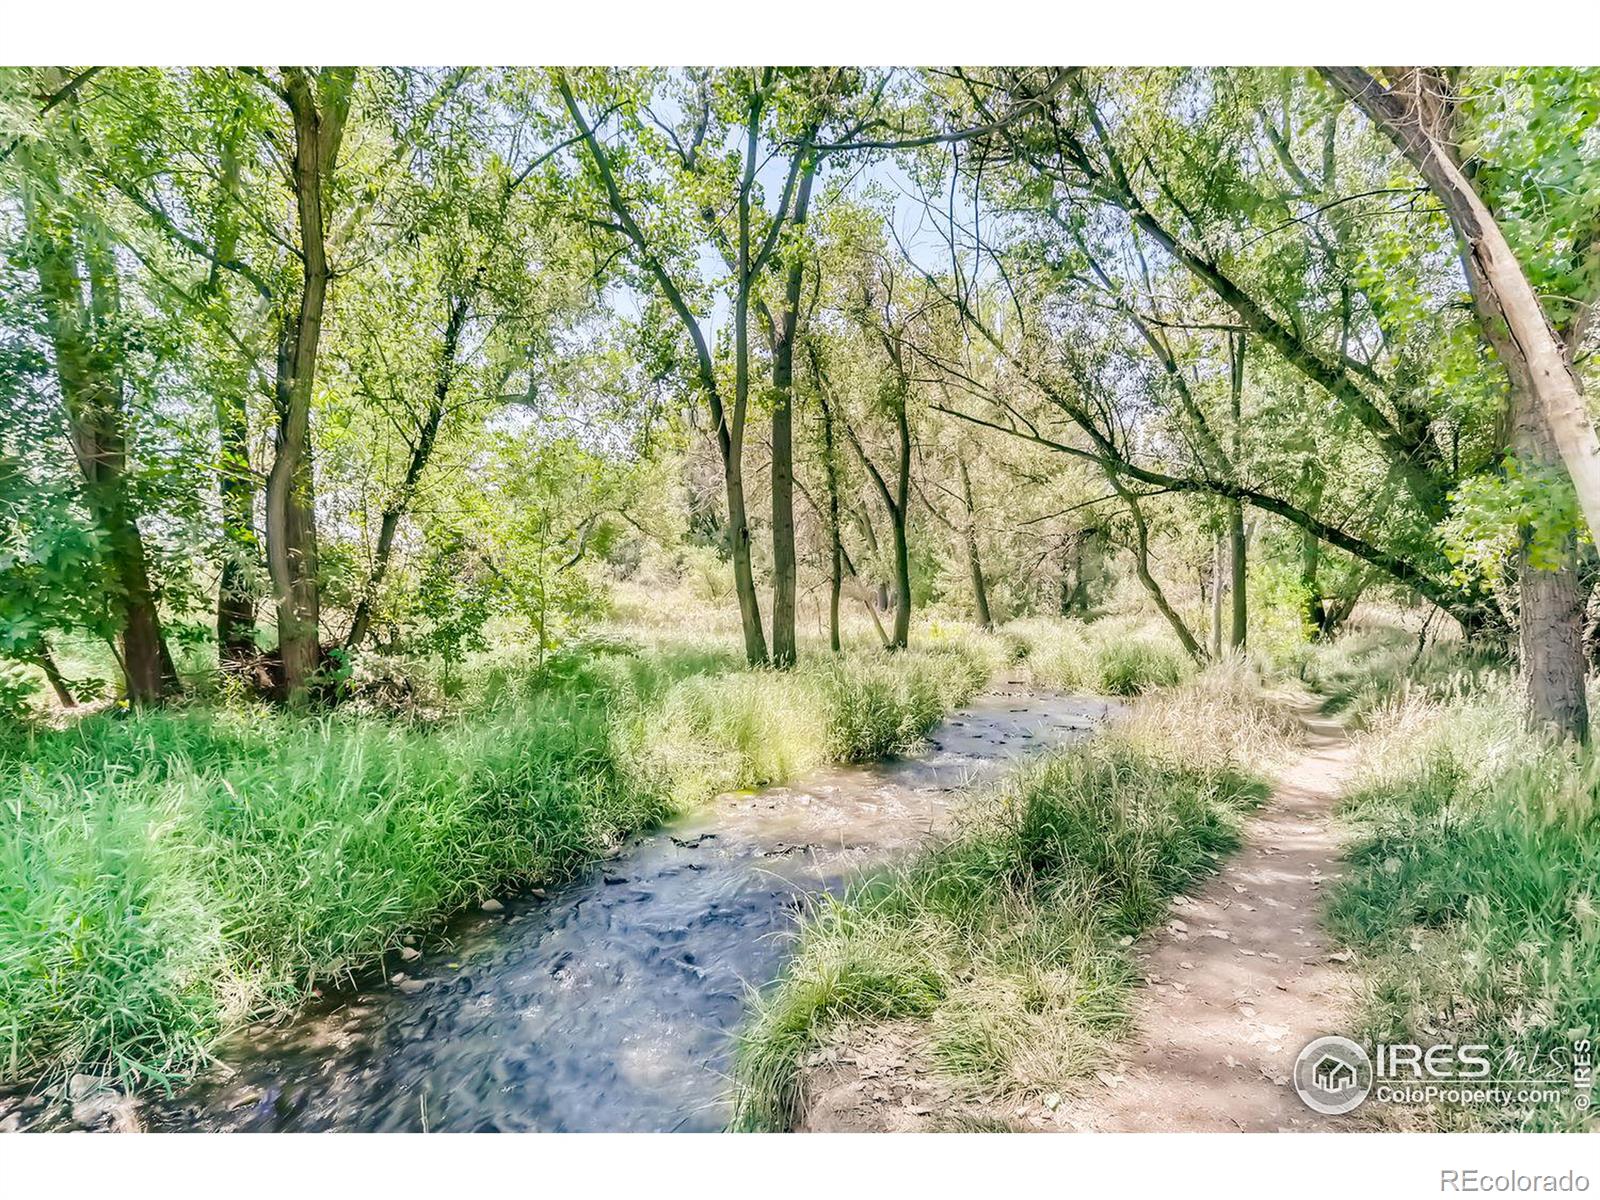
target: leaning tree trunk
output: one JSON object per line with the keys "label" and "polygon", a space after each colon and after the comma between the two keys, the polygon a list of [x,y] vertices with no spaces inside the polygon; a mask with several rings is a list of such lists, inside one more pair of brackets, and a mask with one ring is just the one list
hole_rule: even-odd
{"label": "leaning tree trunk", "polygon": [[378,594],[387,573],[399,524],[409,509],[430,459],[443,421],[456,371],[460,336],[468,314],[468,298],[463,295],[452,300],[435,377],[434,398],[418,430],[417,439],[412,445],[406,472],[394,497],[382,514],[374,559],[359,599],[344,646],[348,650],[356,650],[364,643],[369,633]]}
{"label": "leaning tree trunk", "polygon": [[1108,470],[1107,479],[1128,507],[1135,533],[1134,560],[1137,577],[1159,612],[1166,621],[1185,651],[1195,663],[1203,665],[1207,660],[1206,650],[1195,637],[1182,617],[1171,605],[1149,567],[1149,530],[1136,495]]}
{"label": "leaning tree trunk", "polygon": [[60,705],[68,709],[76,707],[77,703],[66,680],[60,671],[45,639],[41,635],[35,646],[34,657],[47,679]]}
{"label": "leaning tree trunk", "polygon": [[1525,371],[1527,387],[1549,430],[1551,442],[1572,479],[1584,517],[1592,531],[1600,531],[1600,441],[1591,422],[1578,377],[1529,280],[1492,213],[1457,160],[1448,130],[1453,103],[1448,85],[1436,71],[1421,67],[1392,68],[1407,90],[1388,89],[1359,67],[1319,67],[1323,75],[1355,102],[1415,166],[1445,210],[1479,279],[1482,297],[1505,323],[1508,350]]}

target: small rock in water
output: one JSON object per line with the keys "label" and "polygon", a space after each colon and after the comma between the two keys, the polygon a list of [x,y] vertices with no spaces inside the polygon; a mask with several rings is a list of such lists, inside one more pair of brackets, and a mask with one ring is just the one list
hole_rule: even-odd
{"label": "small rock in water", "polygon": [[503,904],[496,899],[490,898],[480,903],[480,911],[491,913],[498,912],[503,910]]}
{"label": "small rock in water", "polygon": [[399,955],[402,960],[409,962],[417,960],[421,957],[421,952],[412,946],[407,945],[401,947],[399,951]]}

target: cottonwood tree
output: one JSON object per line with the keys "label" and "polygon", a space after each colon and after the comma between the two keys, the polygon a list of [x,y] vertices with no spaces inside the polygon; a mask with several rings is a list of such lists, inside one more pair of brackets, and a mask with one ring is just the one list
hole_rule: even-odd
{"label": "cottonwood tree", "polygon": [[[1557,197],[1557,223],[1541,221],[1549,237],[1533,240],[1520,257],[1497,219],[1494,161],[1474,161],[1463,150],[1463,136],[1472,137],[1470,115],[1463,117],[1462,106],[1473,85],[1465,68],[1386,67],[1383,81],[1358,67],[1319,67],[1323,77],[1364,112],[1412,165],[1441,204],[1460,243],[1460,259],[1482,332],[1508,376],[1511,452],[1538,471],[1564,463],[1591,531],[1600,517],[1600,445],[1585,403],[1582,379],[1575,362],[1600,285],[1596,243],[1600,236],[1600,182],[1582,160],[1551,156],[1565,179],[1541,181]],[[1580,739],[1588,738],[1588,717],[1582,632],[1586,603],[1570,534],[1543,560],[1525,535],[1519,547],[1519,628],[1530,725],[1552,727]],[[1513,80],[1504,87],[1524,111],[1523,123],[1573,146],[1595,139],[1593,73],[1575,73],[1552,89],[1535,76],[1518,88]],[[1524,260],[1550,254],[1550,240],[1565,244],[1564,287],[1540,288]],[[1548,313],[1540,292],[1557,300],[1558,313]],[[1499,114],[1496,123],[1519,124]]]}

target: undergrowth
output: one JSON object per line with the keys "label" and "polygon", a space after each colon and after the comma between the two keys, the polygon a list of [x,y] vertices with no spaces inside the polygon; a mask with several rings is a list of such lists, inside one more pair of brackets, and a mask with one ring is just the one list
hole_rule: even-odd
{"label": "undergrowth", "polygon": [[1586,1116],[1571,1105],[1573,1043],[1600,1038],[1600,763],[1594,751],[1558,747],[1522,731],[1517,694],[1510,678],[1479,677],[1471,665],[1453,688],[1397,692],[1388,704],[1369,709],[1359,779],[1342,809],[1358,835],[1350,856],[1353,869],[1331,899],[1334,931],[1363,954],[1362,1034],[1382,1041],[1489,1045],[1498,1077],[1561,1079],[1562,1100],[1534,1105],[1441,1106],[1400,1116],[1429,1128],[1585,1130]]}

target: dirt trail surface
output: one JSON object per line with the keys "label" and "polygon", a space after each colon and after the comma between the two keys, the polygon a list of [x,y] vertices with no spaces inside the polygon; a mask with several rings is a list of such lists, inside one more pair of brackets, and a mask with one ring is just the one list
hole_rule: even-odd
{"label": "dirt trail surface", "polygon": [[955,1098],[926,1060],[914,1025],[892,1024],[846,1040],[836,1063],[813,1073],[805,1085],[809,1100],[803,1129],[845,1131],[991,1128],[1097,1131],[1259,1131],[1331,1129],[1336,1123],[1307,1109],[1290,1086],[1290,1073],[1298,1051],[1314,1037],[1343,1031],[1354,979],[1335,957],[1321,921],[1325,889],[1339,876],[1340,848],[1331,811],[1353,768],[1354,754],[1340,726],[1307,714],[1307,752],[1283,773],[1271,798],[1247,823],[1240,847],[1195,895],[1176,897],[1168,923],[1136,947],[1145,984],[1134,1000],[1135,1035],[1121,1064],[1095,1073],[1078,1095],[972,1107]]}
{"label": "dirt trail surface", "polygon": [[[336,1130],[714,1130],[727,1123],[732,1034],[744,1016],[749,990],[777,976],[806,897],[841,889],[861,872],[915,849],[942,828],[956,793],[1024,757],[1090,735],[1110,708],[1104,701],[1035,692],[1014,679],[947,718],[913,756],[882,763],[823,770],[785,787],[728,795],[633,843],[563,888],[489,903],[451,925],[442,937],[391,956],[385,984],[316,1002],[289,1023],[252,1029],[218,1051],[224,1068],[169,1102],[147,1097],[132,1123],[155,1129]],[[85,1094],[69,1096],[77,1125],[129,1128],[127,1115],[80,1080]],[[58,1101],[39,1124],[69,1124]]]}
{"label": "dirt trail surface", "polygon": [[1061,1126],[1103,1131],[1264,1131],[1329,1129],[1334,1123],[1305,1107],[1288,1080],[1299,1049],[1318,1035],[1342,1032],[1351,997],[1352,975],[1335,960],[1322,921],[1325,888],[1339,877],[1340,849],[1331,811],[1354,765],[1354,753],[1338,724],[1310,718],[1307,753],[1284,773],[1269,803],[1248,823],[1241,848],[1194,898],[1180,897],[1166,926],[1149,939],[1141,954],[1146,985],[1135,1004],[1137,1038],[1132,1055],[1118,1071],[1100,1073],[1095,1089],[1059,1110]]}

